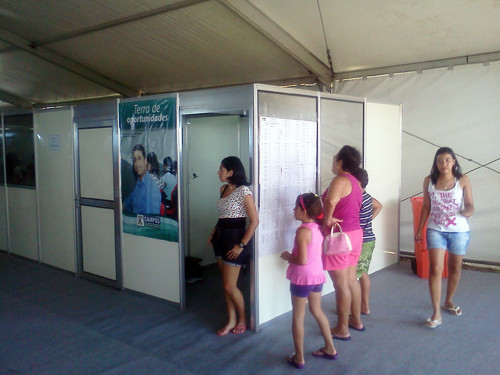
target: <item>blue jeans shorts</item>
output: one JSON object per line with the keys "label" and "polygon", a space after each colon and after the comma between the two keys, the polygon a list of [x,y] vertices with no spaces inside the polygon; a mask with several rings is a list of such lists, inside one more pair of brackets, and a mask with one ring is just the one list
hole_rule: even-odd
{"label": "blue jeans shorts", "polygon": [[308,297],[311,292],[321,292],[323,287],[323,284],[313,285],[299,285],[291,283],[290,286],[290,291],[293,296],[305,298],[306,297]]}
{"label": "blue jeans shorts", "polygon": [[466,232],[443,232],[431,229],[427,229],[426,238],[427,236],[427,249],[443,249],[447,250],[451,253],[457,255],[465,256],[470,239],[470,231]]}

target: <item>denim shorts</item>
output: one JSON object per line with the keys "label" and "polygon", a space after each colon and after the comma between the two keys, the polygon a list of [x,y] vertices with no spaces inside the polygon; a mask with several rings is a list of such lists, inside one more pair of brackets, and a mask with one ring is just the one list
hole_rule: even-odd
{"label": "denim shorts", "polygon": [[311,285],[299,285],[291,283],[290,286],[290,291],[293,296],[305,298],[306,297],[308,297],[311,292],[321,292],[323,287],[323,284]]}
{"label": "denim shorts", "polygon": [[427,245],[428,249],[443,249],[447,250],[451,253],[457,255],[465,255],[470,239],[470,231],[464,232],[444,232],[431,229],[427,229],[426,238],[427,236]]}

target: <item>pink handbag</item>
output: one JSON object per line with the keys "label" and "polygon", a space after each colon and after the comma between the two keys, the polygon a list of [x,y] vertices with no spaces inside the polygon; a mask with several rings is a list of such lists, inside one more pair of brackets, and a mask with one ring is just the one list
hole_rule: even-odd
{"label": "pink handbag", "polygon": [[[333,225],[331,229],[331,233],[325,237],[323,244],[323,250],[325,255],[333,255],[345,253],[350,252],[352,248],[351,242],[349,236],[343,232],[341,227],[338,223]],[[339,227],[339,232],[334,232],[335,227]]]}

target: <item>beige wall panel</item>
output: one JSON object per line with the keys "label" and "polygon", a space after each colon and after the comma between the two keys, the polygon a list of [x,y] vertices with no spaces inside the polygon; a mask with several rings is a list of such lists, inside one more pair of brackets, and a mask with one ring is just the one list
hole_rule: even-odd
{"label": "beige wall panel", "polygon": [[383,205],[383,209],[373,222],[373,230],[376,237],[376,245],[370,266],[370,274],[397,262],[399,234],[399,206],[401,159],[401,134],[400,105],[373,103],[368,102],[365,132],[365,168],[370,176],[366,191],[375,198]]}
{"label": "beige wall panel", "polygon": [[4,186],[0,186],[0,250],[8,251],[8,237],[7,216],[6,190]]}
{"label": "beige wall panel", "polygon": [[39,204],[40,256],[42,262],[68,271],[75,272],[75,258],[76,254],[75,245],[74,176],[74,134],[71,109],[67,108],[62,110],[48,111],[41,112],[34,115],[36,142],[37,191]]}
{"label": "beige wall panel", "polygon": [[113,152],[112,147],[113,143],[112,136],[112,128],[97,128],[93,129],[79,129],[80,175],[81,198],[89,197],[95,199],[114,200],[113,187]]}
{"label": "beige wall panel", "polygon": [[15,254],[38,261],[37,221],[36,214],[36,192],[34,189],[9,187],[8,190],[10,233],[11,246],[10,251]]}
{"label": "beige wall panel", "polygon": [[173,302],[180,303],[179,247],[177,242],[171,242],[136,236],[124,233],[122,236],[122,245],[124,280],[124,284],[125,288],[144,293],[168,300]]}
{"label": "beige wall panel", "polygon": [[114,210],[108,209],[85,206],[81,206],[82,230],[83,271],[89,273],[107,278],[116,281],[115,241],[114,234]]}

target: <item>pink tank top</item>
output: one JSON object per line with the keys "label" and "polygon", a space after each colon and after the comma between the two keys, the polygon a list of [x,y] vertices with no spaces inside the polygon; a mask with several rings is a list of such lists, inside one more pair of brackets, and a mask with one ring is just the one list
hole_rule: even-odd
{"label": "pink tank top", "polygon": [[[290,281],[292,283],[298,285],[316,285],[325,283],[326,279],[324,274],[322,260],[322,250],[323,236],[317,223],[304,223],[298,228],[305,227],[310,229],[312,233],[312,238],[307,248],[307,261],[305,265],[298,265],[290,263],[287,270],[286,276]],[[293,257],[298,255],[297,243],[295,243],[292,252]]]}
{"label": "pink tank top", "polygon": [[[343,221],[339,223],[343,231],[353,231],[361,228],[360,226],[359,215],[362,199],[362,192],[358,181],[355,177],[348,173],[342,175],[350,180],[352,189],[350,194],[340,199],[335,208],[332,216]],[[328,192],[328,188],[322,195],[323,203]]]}

